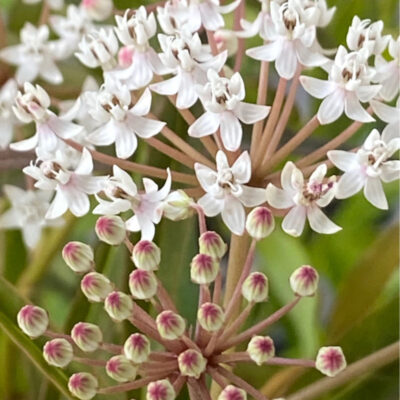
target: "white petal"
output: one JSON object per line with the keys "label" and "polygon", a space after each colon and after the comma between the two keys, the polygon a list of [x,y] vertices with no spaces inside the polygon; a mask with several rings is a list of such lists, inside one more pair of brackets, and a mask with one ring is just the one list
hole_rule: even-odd
{"label": "white petal", "polygon": [[91,174],[91,173],[93,169],[93,162],[92,157],[89,151],[85,148],[84,148],[78,165],[75,171],[76,174],[87,175]]}
{"label": "white petal", "polygon": [[175,77],[170,78],[170,79],[155,83],[150,85],[150,89],[157,93],[158,93],[162,95],[173,95],[177,93],[180,86],[180,79],[181,81],[180,75],[176,75]]}
{"label": "white petal", "polygon": [[136,115],[142,116],[148,114],[150,110],[151,106],[152,97],[149,88],[146,88],[141,97],[139,98],[134,107],[132,107],[129,111]]}
{"label": "white petal", "polygon": [[138,116],[131,114],[129,114],[127,119],[128,123],[130,129],[136,133],[139,137],[144,138],[149,138],[159,133],[163,128],[166,125],[165,122],[155,120],[144,117]]}
{"label": "white petal", "polygon": [[80,217],[88,213],[90,208],[90,204],[89,199],[87,194],[77,190],[70,190],[68,189],[64,191],[65,196],[67,196],[71,213],[78,217]]}
{"label": "white petal", "polygon": [[230,197],[225,199],[225,203],[222,212],[222,218],[224,222],[230,230],[233,233],[237,235],[242,235],[244,231],[245,225],[245,219],[246,217],[244,208],[240,201],[232,197]]}
{"label": "white petal", "polygon": [[206,29],[211,31],[215,31],[224,26],[224,20],[220,14],[218,13],[217,8],[214,4],[206,2],[201,2],[198,6],[201,16],[201,20],[203,25]]}
{"label": "white petal", "polygon": [[399,112],[396,108],[375,100],[374,100],[370,103],[376,115],[383,121],[389,123],[394,123],[398,121],[399,119]]}
{"label": "white petal", "polygon": [[276,60],[275,66],[278,73],[280,77],[287,79],[292,79],[296,71],[298,63],[297,57],[293,42],[288,40],[281,41],[282,47],[281,52]]}
{"label": "white petal", "polygon": [[247,207],[254,207],[264,203],[267,201],[267,193],[265,188],[251,187],[246,185],[242,185],[242,189],[243,191],[239,198],[243,205]]}
{"label": "white petal", "polygon": [[[125,129],[121,129],[118,133],[116,137],[115,143],[116,155],[120,158],[125,159],[129,157],[136,151],[137,145],[137,140],[136,135],[125,126]],[[135,118],[141,118],[140,116]]]}
{"label": "white petal", "polygon": [[318,119],[321,124],[328,124],[338,119],[342,114],[344,109],[345,97],[344,91],[340,89],[336,89],[336,90],[326,97],[321,104],[318,111]]}
{"label": "white petal", "polygon": [[301,76],[300,81],[304,89],[312,96],[320,99],[324,98],[333,92],[336,87],[334,83],[328,80],[323,80],[315,78],[308,76]]}
{"label": "white petal", "polygon": [[332,234],[337,232],[342,229],[342,228],[337,225],[330,220],[320,209],[320,208],[315,205],[307,208],[307,215],[311,228],[316,232],[323,234]]}
{"label": "white petal", "polygon": [[221,114],[220,119],[220,125],[221,139],[225,148],[229,151],[234,151],[238,150],[241,144],[242,136],[242,127],[237,117],[231,112],[226,111]]}
{"label": "white petal", "polygon": [[191,73],[183,72],[181,76],[181,80],[180,85],[177,96],[176,105],[178,109],[187,109],[194,105],[198,98],[198,94],[195,88],[195,81],[194,83]]}
{"label": "white petal", "polygon": [[382,184],[379,178],[374,178],[368,177],[365,183],[364,194],[367,200],[376,207],[380,209],[388,209],[388,205],[386,197],[383,189]]}
{"label": "white petal", "polygon": [[32,224],[32,223],[22,227],[22,234],[24,242],[25,243],[27,247],[31,248],[31,249],[35,247],[41,237],[42,229],[41,225],[37,224]]}
{"label": "white petal", "polygon": [[0,120],[0,133],[1,131],[0,138],[0,148],[6,148],[12,139],[13,133],[13,124],[9,121],[4,121]]}
{"label": "white petal", "polygon": [[293,190],[292,183],[292,178],[293,172],[296,168],[296,167],[293,162],[290,161],[285,164],[283,169],[281,173],[281,184],[283,189],[287,191],[289,191]]}
{"label": "white petal", "polygon": [[56,135],[62,138],[67,139],[71,138],[81,133],[85,129],[81,126],[68,121],[62,119],[52,114],[47,121],[47,125],[53,130]]}
{"label": "white petal", "polygon": [[282,43],[280,40],[276,40],[265,45],[249,49],[245,52],[248,56],[254,59],[264,61],[272,61],[276,60],[279,55],[281,54],[282,50]]}
{"label": "white petal", "polygon": [[67,211],[68,207],[68,202],[61,190],[57,190],[54,198],[45,216],[46,219],[54,219],[59,217]]}
{"label": "white petal", "polygon": [[251,177],[251,162],[249,152],[245,151],[238,157],[232,166],[231,169],[236,182],[242,184],[249,182],[249,181]]}
{"label": "white petal", "polygon": [[327,168],[326,164],[321,164],[316,168],[310,176],[309,179],[309,181],[314,182],[321,183],[323,180],[327,172]]}
{"label": "white petal", "polygon": [[216,175],[215,171],[204,165],[199,163],[194,164],[196,176],[202,188],[206,191],[210,191],[213,185],[215,184],[216,180]]}
{"label": "white petal", "polygon": [[376,121],[361,105],[355,93],[351,93],[347,92],[345,98],[345,114],[351,119],[358,121],[368,123],[366,122],[371,122]]}
{"label": "white petal", "polygon": [[125,171],[119,167],[115,165],[113,167],[113,174],[116,179],[120,182],[121,182],[123,190],[125,190],[129,195],[133,197],[136,196],[137,192],[137,188],[130,175]]}
{"label": "white petal", "polygon": [[59,140],[57,136],[52,129],[47,123],[42,123],[44,124],[37,124],[38,138],[39,140],[38,144],[38,148],[50,153],[54,151],[57,147]]}
{"label": "white petal", "polygon": [[18,215],[16,209],[12,208],[10,208],[1,215],[0,216],[0,228],[4,229],[11,228],[16,228],[20,227]]}
{"label": "white petal", "polygon": [[27,139],[18,142],[12,143],[10,144],[9,148],[15,151],[21,151],[23,152],[28,151],[33,149],[37,146],[38,142],[38,134],[35,134],[35,135]]}
{"label": "white petal", "polygon": [[296,237],[300,236],[303,231],[305,223],[306,217],[306,211],[305,207],[301,206],[294,206],[283,219],[282,228],[286,233],[292,236]]}
{"label": "white petal", "polygon": [[392,160],[385,162],[381,167],[381,174],[380,176],[383,182],[392,182],[392,181],[400,179],[400,160]]}
{"label": "white petal", "polygon": [[240,102],[234,110],[235,115],[245,124],[252,124],[265,118],[269,115],[270,107],[266,106],[253,104],[242,102]]}
{"label": "white petal", "polygon": [[97,146],[106,146],[111,144],[115,142],[116,136],[120,129],[119,125],[114,119],[110,119],[106,124],[99,127],[88,135],[88,141],[93,144]]}
{"label": "white petal", "polygon": [[55,85],[59,84],[63,82],[63,77],[60,70],[59,69],[55,63],[50,59],[46,59],[40,66],[39,73],[42,78],[48,82]]}
{"label": "white petal", "polygon": [[272,207],[279,209],[285,209],[290,207],[294,205],[294,202],[292,197],[290,193],[273,185],[273,184],[269,183],[266,189],[266,194],[268,202]]}
{"label": "white petal", "polygon": [[153,193],[157,191],[158,189],[158,185],[152,180],[148,178],[143,178],[143,184],[146,193]]}
{"label": "white petal", "polygon": [[143,216],[138,215],[138,219],[140,224],[141,230],[141,240],[145,240],[152,241],[154,237],[155,233],[155,226],[153,222],[149,219],[145,218],[140,218]]}
{"label": "white petal", "polygon": [[228,4],[222,6],[218,6],[218,10],[219,12],[224,14],[226,13],[230,13],[236,9],[242,0],[236,0]]}
{"label": "white petal", "polygon": [[212,134],[216,132],[220,124],[220,114],[213,113],[209,112],[205,112],[202,116],[197,119],[188,129],[188,134],[193,137],[197,137],[197,138],[205,136]]}
{"label": "white petal", "polygon": [[356,153],[339,150],[332,150],[327,152],[328,159],[331,160],[336,167],[345,172],[350,171],[356,167],[357,165],[357,157]]}
{"label": "white petal", "polygon": [[369,85],[365,86],[360,86],[360,87],[356,89],[356,92],[357,96],[361,102],[367,102],[374,98],[379,92],[381,89],[381,85]]}
{"label": "white petal", "polygon": [[365,183],[365,176],[360,169],[354,169],[346,172],[341,176],[336,188],[336,198],[341,199],[347,198],[353,195],[361,190]]}
{"label": "white petal", "polygon": [[213,217],[219,214],[222,210],[224,206],[224,201],[219,199],[214,198],[210,193],[207,193],[201,197],[198,201],[198,203],[203,209],[206,216]]}
{"label": "white petal", "polygon": [[220,171],[224,169],[228,169],[229,167],[229,165],[227,157],[225,153],[221,150],[220,150],[217,152],[216,159],[217,170]]}
{"label": "white petal", "polygon": [[136,232],[140,231],[141,228],[137,217],[138,216],[134,215],[125,222],[125,226],[128,231],[132,232]]}
{"label": "white petal", "polygon": [[312,49],[305,46],[300,42],[296,40],[296,51],[297,57],[301,64],[308,67],[316,66],[320,66],[326,63],[328,60],[327,58],[316,51],[312,50]]}

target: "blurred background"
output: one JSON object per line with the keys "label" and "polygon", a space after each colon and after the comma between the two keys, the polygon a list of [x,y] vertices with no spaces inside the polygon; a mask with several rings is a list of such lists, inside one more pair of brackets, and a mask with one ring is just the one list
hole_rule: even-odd
{"label": "blurred background", "polygon": [[[279,356],[314,358],[318,348],[324,345],[341,345],[349,364],[397,340],[399,323],[398,216],[398,184],[384,185],[391,209],[387,212],[376,209],[359,194],[347,200],[333,203],[328,210],[329,216],[344,230],[332,236],[317,235],[308,230],[297,240],[281,232],[279,220],[276,231],[258,245],[255,267],[266,273],[270,281],[270,301],[257,305],[248,324],[264,318],[289,300],[292,295],[288,282],[289,274],[303,263],[316,267],[321,277],[320,291],[316,297],[304,299],[296,309],[269,330],[268,334],[274,339]],[[68,269],[61,258],[60,251],[68,240],[78,240],[91,244],[95,250],[97,269],[104,272],[123,290],[127,290],[127,277],[132,267],[126,248],[112,248],[98,241],[93,229],[96,217],[90,214],[79,220],[67,215],[62,229],[46,231],[37,249],[29,253],[24,246],[19,231],[0,231],[0,314],[13,321],[21,305],[30,301],[48,310],[55,330],[68,332],[76,322],[84,320],[99,324],[105,334],[105,340],[120,344],[134,329],[128,324],[113,324],[98,304],[89,304],[79,291],[79,278]],[[42,339],[31,341],[22,337],[17,328],[10,326],[6,333],[0,326],[0,400],[60,400],[66,397],[45,378],[42,368],[62,383],[76,368],[73,363],[63,373],[44,365],[41,358]],[[162,248],[162,262],[159,275],[178,304],[178,309],[189,322],[194,322],[197,302],[196,287],[189,282],[189,262],[197,250],[197,224],[194,218],[180,222],[163,221],[158,227],[155,241]],[[345,37],[353,16],[385,21],[385,32],[398,36],[398,2],[394,0],[328,0],[328,5],[338,7],[332,23],[317,34],[324,48],[333,48],[345,43]],[[323,400],[398,400],[398,365],[394,363],[319,398]],[[256,367],[248,364],[236,372],[248,381],[275,398],[320,378],[319,372],[269,366]],[[9,33],[8,44],[17,43],[19,30],[26,21],[37,22],[41,5],[27,5],[15,0],[0,0],[0,11]],[[74,58],[61,65],[65,80],[64,86],[49,88],[61,99],[77,94],[87,70]],[[286,135],[290,138],[316,111],[319,103],[300,89],[293,114]],[[306,154],[342,131],[349,123],[345,117],[334,124],[320,128],[291,158]],[[186,125],[161,98],[154,96],[153,111],[173,129],[186,138]],[[259,64],[245,58],[241,72],[246,84],[248,102],[256,99]],[[6,162],[0,162],[0,186],[9,183],[24,187],[23,173]],[[135,155],[135,160],[165,167],[170,161],[143,144]],[[353,148],[362,142],[375,124],[370,124],[361,128],[343,148]],[[147,1],[115,0],[115,6],[120,9],[152,3]],[[258,1],[246,1],[248,19],[254,19],[259,6]],[[221,233],[229,241],[227,229],[216,220],[210,221],[208,227]],[[133,392],[128,395],[109,396],[114,400],[144,399],[144,393]],[[270,80],[269,105],[277,83],[276,75],[272,74]],[[30,358],[8,338],[11,334],[30,354]],[[6,200],[0,197],[0,212],[9,206]],[[246,43],[251,47],[259,43],[255,38]],[[324,77],[323,71],[314,71],[315,76]],[[377,121],[376,126],[381,131],[385,125]],[[111,384],[105,375],[103,384]],[[108,173],[106,168],[99,166],[101,172]],[[180,398],[187,399],[187,394],[183,393]]]}

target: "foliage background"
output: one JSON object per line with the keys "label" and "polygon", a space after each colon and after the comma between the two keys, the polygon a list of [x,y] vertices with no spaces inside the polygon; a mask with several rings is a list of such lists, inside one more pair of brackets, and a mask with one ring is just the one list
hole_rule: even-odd
{"label": "foliage background", "polygon": [[[278,354],[287,356],[314,357],[320,345],[341,344],[350,363],[397,340],[399,307],[398,235],[398,184],[385,185],[390,207],[390,212],[381,212],[370,205],[360,194],[348,200],[334,203],[328,212],[344,230],[333,236],[316,235],[308,231],[299,239],[290,238],[278,228],[269,238],[258,245],[256,267],[266,273],[270,280],[270,302],[257,306],[251,321],[260,320],[286,302],[291,296],[288,281],[289,274],[301,264],[308,263],[316,267],[321,274],[321,288],[317,297],[304,300],[292,313],[270,329],[269,334],[276,340]],[[131,269],[131,262],[125,248],[112,248],[98,242],[93,230],[95,216],[89,215],[78,220],[67,215],[65,227],[56,231],[47,231],[38,248],[30,254],[26,251],[18,231],[0,232],[0,400],[60,400],[68,397],[64,390],[66,376],[74,370],[74,365],[64,373],[48,366],[42,361],[40,351],[43,340],[29,341],[13,325],[18,308],[28,299],[48,310],[55,329],[68,331],[75,322],[85,319],[100,324],[108,339],[120,344],[132,331],[132,327],[125,324],[113,325],[98,305],[89,305],[79,292],[79,279],[63,263],[59,251],[68,240],[81,240],[94,246],[98,268],[111,277],[121,288],[126,289],[127,276]],[[196,251],[197,223],[192,219],[177,223],[165,221],[158,227],[156,240],[162,249],[163,258],[159,275],[175,298],[182,314],[190,321],[195,321],[196,287],[189,282],[189,262]],[[337,11],[331,25],[318,34],[324,47],[333,48],[345,42],[345,36],[353,15],[384,20],[386,33],[398,36],[398,5],[396,0],[327,0],[330,6],[337,5]],[[398,400],[397,381],[399,374],[398,365],[393,364],[324,396],[320,400]],[[276,397],[319,378],[320,374],[291,368],[286,370],[270,366],[258,367],[247,365],[240,372],[245,379]],[[25,21],[37,21],[41,5],[29,6],[13,0],[0,0],[1,11],[10,31],[9,43],[17,41],[19,29]],[[287,135],[293,134],[316,110],[318,103],[300,90]],[[299,157],[340,132],[349,122],[344,118],[332,125],[321,129],[298,150]],[[63,72],[70,91],[78,91],[85,70],[75,59],[64,63]],[[184,137],[186,126],[159,97],[154,99],[153,109]],[[248,100],[256,99],[258,64],[245,59],[242,74],[245,80]],[[143,162],[147,160],[165,167],[169,160],[142,145],[135,157]],[[9,183],[24,186],[22,174],[16,170],[0,170],[0,184]],[[362,141],[371,128],[365,125],[353,138],[349,148]],[[151,2],[115,0],[117,8],[132,7]],[[248,0],[247,17],[254,17],[259,3]],[[142,392],[112,397],[116,399],[144,399]],[[226,228],[210,220],[210,227],[221,232],[230,240]],[[269,100],[277,83],[275,75],[270,86]],[[41,369],[58,384],[58,388],[49,382]],[[51,88],[60,97],[65,96],[63,89]],[[0,202],[0,210],[8,206],[3,198]]]}

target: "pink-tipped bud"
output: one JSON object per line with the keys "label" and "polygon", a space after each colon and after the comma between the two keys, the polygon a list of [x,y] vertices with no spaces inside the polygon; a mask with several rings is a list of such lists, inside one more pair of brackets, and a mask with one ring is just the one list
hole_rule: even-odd
{"label": "pink-tipped bud", "polygon": [[150,241],[144,240],[140,240],[134,247],[132,254],[132,259],[137,268],[146,270],[151,271],[157,270],[161,260],[161,252],[159,247],[154,243]]}
{"label": "pink-tipped bud", "polygon": [[141,269],[137,269],[132,272],[129,276],[129,287],[132,294],[134,298],[145,300],[146,299],[150,299],[156,294],[158,285],[156,277],[153,272]]}
{"label": "pink-tipped bud", "polygon": [[122,292],[114,291],[109,294],[105,300],[104,306],[106,311],[112,319],[118,321],[122,321],[126,319],[129,319],[132,315],[134,305],[132,300],[130,296]]}
{"label": "pink-tipped bud", "polygon": [[57,338],[47,342],[46,343],[43,348],[43,354],[44,358],[48,364],[58,367],[62,368],[66,366],[72,361],[73,355],[73,349],[70,343],[65,339],[61,338]]}
{"label": "pink-tipped bud", "polygon": [[81,6],[87,13],[91,19],[98,21],[102,21],[106,19],[111,15],[113,8],[113,4],[112,0],[81,0]]}
{"label": "pink-tipped bud", "polygon": [[262,337],[264,336],[254,336],[250,341],[247,348],[247,352],[252,360],[258,365],[262,365],[263,363],[267,361],[271,358],[275,356],[275,348],[273,340],[268,336]]}
{"label": "pink-tipped bud", "polygon": [[218,275],[219,269],[219,262],[212,257],[206,254],[198,254],[192,259],[191,266],[191,279],[194,283],[201,284],[208,284],[214,281]]}
{"label": "pink-tipped bud", "polygon": [[316,270],[312,267],[308,265],[304,265],[294,271],[290,277],[290,285],[295,294],[303,297],[308,296],[313,296],[317,290],[319,281],[319,276]]}
{"label": "pink-tipped bud", "polygon": [[207,231],[202,234],[199,239],[199,247],[200,253],[208,255],[217,259],[221,259],[225,254],[227,250],[227,244],[223,240],[220,235],[213,231]]}
{"label": "pink-tipped bud", "polygon": [[99,239],[104,242],[110,245],[118,245],[122,243],[126,237],[126,233],[125,224],[123,220],[118,216],[101,216],[97,221],[95,227],[95,231]]}
{"label": "pink-tipped bud", "polygon": [[347,365],[346,360],[341,347],[337,346],[332,346],[330,347],[322,347],[319,351],[317,355],[316,362],[316,368],[322,373],[330,377],[334,377],[335,376],[345,369]]}
{"label": "pink-tipped bud", "polygon": [[136,376],[137,372],[137,367],[129,360],[125,356],[121,355],[118,355],[111,358],[107,361],[106,367],[106,371],[107,375],[118,382],[125,382],[134,380]]}
{"label": "pink-tipped bud", "polygon": [[192,349],[188,349],[180,354],[178,357],[178,364],[181,375],[191,377],[198,379],[205,370],[207,363],[207,361],[200,352]]}
{"label": "pink-tipped bud", "polygon": [[177,190],[170,193],[164,201],[163,208],[163,216],[173,221],[177,221],[185,219],[190,217],[196,212],[192,206],[194,204],[194,200],[187,195],[185,191],[181,190]]}
{"label": "pink-tipped bud", "polygon": [[245,391],[232,385],[227,385],[224,389],[220,394],[218,397],[218,400],[247,400],[247,395]]}
{"label": "pink-tipped bud", "polygon": [[102,333],[100,329],[97,325],[90,323],[84,322],[80,322],[75,324],[71,332],[71,336],[74,342],[82,351],[87,352],[92,352],[96,350],[99,346],[103,339]]}
{"label": "pink-tipped bud", "polygon": [[79,372],[81,373],[76,373],[71,376],[68,383],[68,387],[70,392],[76,397],[81,400],[90,400],[96,395],[98,386],[98,382],[96,378],[92,374],[84,372]]}
{"label": "pink-tipped bud", "polygon": [[274,230],[275,224],[274,218],[272,213],[270,209],[266,207],[255,207],[248,215],[246,221],[246,229],[250,236],[256,240],[260,240],[267,237]]}
{"label": "pink-tipped bud", "polygon": [[47,312],[43,309],[39,307],[31,305],[25,305],[19,312],[17,316],[17,321],[20,328],[24,333],[32,338],[38,337],[45,333],[46,329],[48,328],[49,320]]}
{"label": "pink-tipped bud", "polygon": [[81,242],[76,241],[72,241],[65,245],[62,251],[62,256],[67,265],[75,272],[80,273],[84,273],[89,271],[94,268],[94,256],[92,248],[88,245]]}
{"label": "pink-tipped bud", "polygon": [[173,400],[177,397],[174,389],[171,383],[166,379],[155,381],[150,383],[147,388],[146,400]]}
{"label": "pink-tipped bud", "polygon": [[138,333],[133,333],[135,334],[130,335],[128,339],[124,342],[124,353],[127,358],[136,364],[140,364],[144,362],[148,359],[151,349],[150,347],[150,343],[146,336],[142,334]]}
{"label": "pink-tipped bud", "polygon": [[118,63],[120,67],[125,68],[129,67],[132,63],[134,54],[134,46],[125,46],[121,47],[118,53]]}
{"label": "pink-tipped bud", "polygon": [[242,295],[250,302],[262,302],[266,300],[268,296],[268,279],[263,273],[257,272],[253,272],[246,278],[242,286]]}
{"label": "pink-tipped bud", "polygon": [[184,333],[185,329],[185,322],[183,318],[179,315],[169,310],[167,310],[162,312],[158,315],[156,319],[156,323],[158,331],[162,338],[172,340],[179,338]]}
{"label": "pink-tipped bud", "polygon": [[201,305],[198,311],[197,317],[201,327],[207,331],[211,331],[211,332],[219,330],[222,326],[224,322],[224,313],[222,309],[219,305],[212,303],[208,302]]}
{"label": "pink-tipped bud", "polygon": [[96,272],[90,272],[83,277],[81,281],[81,289],[83,293],[88,299],[90,301],[95,302],[99,302],[104,301],[108,294],[113,290],[113,286],[108,278],[101,274]]}

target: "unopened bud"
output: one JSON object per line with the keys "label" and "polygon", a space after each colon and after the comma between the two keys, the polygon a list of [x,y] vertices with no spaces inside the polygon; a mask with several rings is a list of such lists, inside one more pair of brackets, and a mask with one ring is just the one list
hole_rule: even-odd
{"label": "unopened bud", "polygon": [[93,269],[94,265],[94,256],[92,248],[88,245],[78,241],[74,241],[66,244],[62,251],[62,256],[67,265],[71,268],[74,272],[81,273],[87,272]]}
{"label": "unopened bud", "polygon": [[246,221],[246,229],[250,236],[256,240],[260,240],[267,237],[274,230],[275,224],[274,218],[272,213],[270,209],[266,207],[255,207],[248,215]]}
{"label": "unopened bud", "polygon": [[212,257],[206,254],[198,254],[192,259],[191,266],[191,279],[194,283],[201,284],[208,284],[214,281],[218,275],[219,269],[219,262]]}
{"label": "unopened bud", "polygon": [[319,351],[317,355],[316,362],[316,368],[322,373],[330,377],[334,377],[346,368],[347,363],[341,347],[335,346],[329,347],[322,347]]}
{"label": "unopened bud", "polygon": [[156,323],[158,331],[162,338],[172,340],[179,338],[184,333],[185,329],[185,322],[183,318],[179,315],[169,310],[167,310],[162,312],[158,315],[156,319]]}
{"label": "unopened bud", "polygon": [[312,267],[308,265],[304,265],[294,271],[290,277],[290,285],[295,294],[303,297],[308,296],[313,296],[317,290],[319,281],[319,276],[316,270]]}
{"label": "unopened bud", "polygon": [[258,365],[262,365],[263,363],[267,361],[275,355],[275,348],[273,340],[268,336],[265,337],[261,336],[254,336],[250,341],[247,348],[247,352],[252,360]]}
{"label": "unopened bud", "polygon": [[82,0],[81,5],[86,11],[89,17],[97,21],[102,21],[106,19],[112,14],[113,4],[112,0]]}
{"label": "unopened bud", "polygon": [[82,350],[86,352],[92,352],[96,350],[99,346],[103,339],[102,333],[100,329],[97,325],[85,322],[80,322],[75,324],[71,331],[71,336],[75,344]]}
{"label": "unopened bud", "polygon": [[122,321],[131,317],[133,310],[133,302],[130,296],[122,292],[114,291],[109,294],[105,300],[105,309],[111,318],[117,321]]}
{"label": "unopened bud", "polygon": [[173,221],[177,221],[185,219],[191,217],[195,212],[191,204],[194,204],[194,200],[187,195],[183,190],[178,190],[170,193],[164,202],[163,209],[163,215],[167,218]]}
{"label": "unopened bud", "polygon": [[108,376],[115,380],[119,382],[125,382],[134,380],[136,376],[137,372],[137,367],[129,360],[125,356],[121,355],[117,355],[108,360],[106,366],[106,372]]}
{"label": "unopened bud", "polygon": [[268,280],[266,276],[262,273],[258,272],[253,272],[246,278],[242,286],[242,295],[250,302],[262,302],[266,300],[268,296]]}
{"label": "unopened bud", "polygon": [[89,400],[93,398],[96,394],[98,386],[98,382],[96,378],[92,374],[84,372],[79,372],[81,373],[76,373],[71,376],[68,383],[68,387],[71,393],[76,397],[81,400]]}
{"label": "unopened bud", "polygon": [[95,230],[97,235],[100,240],[108,244],[113,245],[118,245],[122,243],[126,237],[126,233],[125,224],[123,220],[118,216],[101,216],[97,221],[95,226]]}
{"label": "unopened bud", "polygon": [[218,397],[218,400],[247,400],[247,395],[245,391],[232,385],[227,385],[223,390]]}
{"label": "unopened bud", "polygon": [[132,254],[132,259],[137,268],[152,271],[157,270],[161,260],[161,252],[158,246],[154,243],[150,241],[144,240],[140,240],[134,247]]}
{"label": "unopened bud", "polygon": [[157,280],[153,272],[141,269],[135,269],[129,276],[129,287],[132,294],[135,298],[144,300],[145,299],[150,299],[156,294],[158,285]]}
{"label": "unopened bud", "polygon": [[50,341],[46,342],[43,348],[43,354],[44,358],[48,364],[58,367],[62,368],[66,366],[72,361],[73,355],[73,349],[70,343],[65,339],[61,338],[57,338]]}
{"label": "unopened bud", "polygon": [[200,236],[199,241],[199,247],[200,253],[208,255],[217,259],[221,259],[227,251],[227,244],[223,240],[220,235],[213,231],[206,231]]}
{"label": "unopened bud", "polygon": [[108,278],[101,274],[96,272],[90,272],[83,277],[81,281],[81,289],[84,295],[91,301],[95,302],[99,302],[104,301],[108,294],[113,290],[113,286]]}
{"label": "unopened bud", "polygon": [[228,56],[232,56],[233,55],[237,52],[238,46],[238,39],[234,32],[233,32],[229,30],[221,29],[223,30],[218,30],[214,32],[214,38],[218,49],[218,53],[219,53],[225,50],[228,50]]}
{"label": "unopened bud", "polygon": [[213,303],[207,302],[201,305],[198,311],[197,317],[201,327],[207,331],[211,331],[211,332],[219,330],[222,326],[224,322],[224,313],[222,309],[219,305]]}
{"label": "unopened bud", "polygon": [[207,363],[207,361],[200,352],[192,349],[188,349],[180,354],[178,357],[178,364],[181,375],[191,377],[198,379],[205,370]]}
{"label": "unopened bud", "polygon": [[20,328],[24,333],[32,338],[38,337],[45,333],[45,332],[48,327],[49,321],[47,312],[43,309],[39,307],[31,305],[25,305],[19,312],[17,316],[17,321]]}
{"label": "unopened bud", "polygon": [[168,379],[164,379],[156,381],[150,383],[147,388],[146,400],[173,400],[177,397],[174,389],[172,385]]}
{"label": "unopened bud", "polygon": [[142,334],[138,333],[134,333],[125,341],[124,348],[124,353],[127,358],[136,364],[140,364],[147,361],[149,355],[151,350],[150,347],[150,343],[146,336]]}

